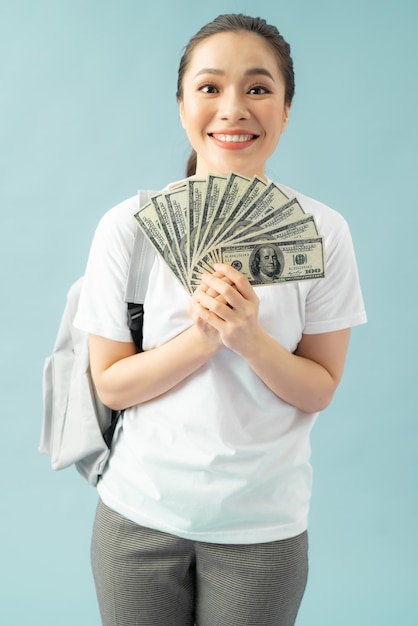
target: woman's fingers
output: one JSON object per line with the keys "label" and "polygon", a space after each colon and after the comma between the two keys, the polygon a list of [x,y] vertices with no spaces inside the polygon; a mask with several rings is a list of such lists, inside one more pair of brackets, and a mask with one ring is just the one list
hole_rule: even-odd
{"label": "woman's fingers", "polygon": [[227,268],[225,273],[217,272],[214,274],[204,274],[202,278],[202,292],[215,298],[233,308],[238,308],[243,304],[243,300],[247,300],[251,302],[257,302],[258,298],[245,276],[236,270],[229,266],[220,266]]}
{"label": "woman's fingers", "polygon": [[233,284],[238,292],[245,298],[250,300],[256,298],[257,298],[253,288],[250,284],[246,277],[242,273],[235,269],[231,266],[227,264],[215,264],[214,266],[216,273],[222,276],[225,281],[229,281],[229,284]]}
{"label": "woman's fingers", "polygon": [[[217,291],[202,279],[202,282],[200,288],[203,292],[216,299],[225,303],[226,301],[222,294]],[[233,284],[231,280],[227,277],[217,272],[214,273],[209,276],[213,276],[219,278],[224,281],[224,283],[231,285]]]}

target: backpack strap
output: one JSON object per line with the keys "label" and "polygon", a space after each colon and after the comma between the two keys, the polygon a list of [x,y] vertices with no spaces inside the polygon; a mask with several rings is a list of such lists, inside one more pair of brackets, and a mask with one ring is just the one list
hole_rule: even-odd
{"label": "backpack strap", "polygon": [[[141,230],[137,227],[125,292],[125,301],[128,307],[128,323],[133,339],[138,351],[142,352],[143,305],[151,271],[155,256],[155,251],[147,238]],[[138,193],[139,207],[145,205],[156,192],[148,190],[140,190]]]}
{"label": "backpack strap", "polygon": [[[137,227],[135,239],[127,281],[125,293],[125,302],[130,303],[143,304],[148,284],[150,272],[155,258],[155,251],[151,244],[139,227]],[[157,194],[157,192],[146,190],[140,190],[138,193],[140,207],[147,203],[152,196]]]}
{"label": "backpack strap", "polygon": [[[125,292],[125,301],[127,304],[128,325],[130,329],[132,337],[138,352],[143,352],[142,343],[143,317],[144,313],[143,306],[152,266],[155,259],[155,251],[147,238],[138,226],[136,233],[130,264]],[[112,411],[112,416],[110,425],[103,433],[103,437],[109,449],[110,448],[116,426],[124,410],[118,411]],[[157,194],[158,192],[147,190],[138,190],[139,206],[140,207],[146,204],[152,196]]]}

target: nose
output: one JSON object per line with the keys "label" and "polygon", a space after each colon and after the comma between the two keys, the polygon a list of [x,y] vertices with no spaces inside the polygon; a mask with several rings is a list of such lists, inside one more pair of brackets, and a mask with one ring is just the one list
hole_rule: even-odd
{"label": "nose", "polygon": [[224,91],[219,102],[219,108],[218,113],[219,119],[227,121],[237,121],[250,118],[250,115],[245,97],[246,96],[234,89]]}

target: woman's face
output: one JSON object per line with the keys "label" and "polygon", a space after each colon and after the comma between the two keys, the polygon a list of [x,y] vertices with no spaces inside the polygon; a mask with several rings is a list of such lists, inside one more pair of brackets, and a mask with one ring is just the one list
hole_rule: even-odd
{"label": "woman's face", "polygon": [[289,108],[285,103],[285,83],[274,52],[269,45],[261,36],[244,31],[220,33],[211,36],[199,43],[194,50],[183,80],[183,94],[179,102],[180,116],[190,142],[197,154],[197,176],[204,178],[210,173],[227,176],[232,170],[250,178],[255,175],[263,177],[267,158],[272,154],[287,123]]}

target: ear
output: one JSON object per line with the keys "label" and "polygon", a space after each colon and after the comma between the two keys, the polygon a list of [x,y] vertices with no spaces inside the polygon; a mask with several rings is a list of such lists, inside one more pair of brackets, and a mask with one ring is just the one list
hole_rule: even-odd
{"label": "ear", "polygon": [[285,104],[282,121],[282,128],[281,132],[283,133],[286,129],[289,118],[290,110],[292,103],[288,103],[290,104]]}
{"label": "ear", "polygon": [[179,108],[179,114],[182,126],[185,128],[185,122],[184,107],[184,103],[182,99],[178,98],[177,100]]}

